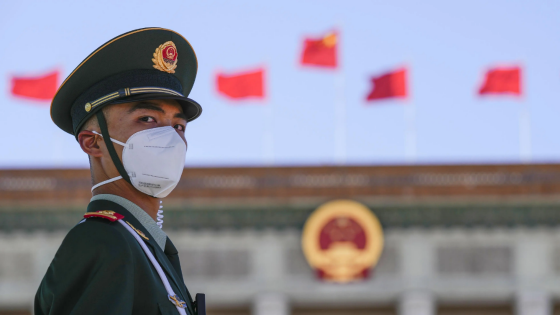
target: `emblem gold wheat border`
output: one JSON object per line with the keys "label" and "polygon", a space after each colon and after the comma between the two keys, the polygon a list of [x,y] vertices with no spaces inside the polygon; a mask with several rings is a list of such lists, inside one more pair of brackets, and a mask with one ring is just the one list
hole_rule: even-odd
{"label": "emblem gold wheat border", "polygon": [[174,50],[177,51],[175,44],[171,41],[169,41],[162,44],[157,48],[156,49],[153,55],[154,58],[152,60],[154,64],[153,67],[158,70],[170,73],[175,73],[175,70],[177,66],[178,56],[177,58],[173,64],[169,64],[164,61],[163,58],[163,49],[168,46],[172,46],[176,49]]}

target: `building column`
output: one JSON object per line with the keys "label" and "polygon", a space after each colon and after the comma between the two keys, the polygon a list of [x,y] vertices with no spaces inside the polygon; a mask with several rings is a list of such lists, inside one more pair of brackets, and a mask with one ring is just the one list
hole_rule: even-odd
{"label": "building column", "polygon": [[431,292],[427,291],[410,291],[404,293],[399,302],[398,309],[398,315],[432,315],[436,314],[435,309],[435,304],[433,296]]}
{"label": "building column", "polygon": [[402,264],[402,272],[405,283],[405,289],[398,303],[398,315],[432,315],[436,314],[435,297],[430,288],[434,277],[434,252],[432,240],[426,235],[418,231],[409,231],[406,236],[401,239],[400,249],[400,253]]}
{"label": "building column", "polygon": [[253,302],[252,311],[252,315],[290,315],[290,310],[288,298],[284,294],[278,293],[263,293],[256,296]]}
{"label": "building column", "polygon": [[255,252],[253,257],[254,275],[255,279],[258,284],[257,294],[253,297],[252,310],[252,315],[290,315],[290,310],[289,299],[287,295],[281,292],[283,291],[282,283],[285,278],[285,259],[283,246],[279,239],[278,232],[267,231],[262,233],[259,237],[258,242],[254,248]]}
{"label": "building column", "polygon": [[516,315],[552,315],[552,306],[551,300],[549,295],[543,291],[522,291],[517,295],[515,303],[515,311]]}
{"label": "building column", "polygon": [[552,266],[552,259],[551,255],[554,247],[546,232],[537,230],[533,231],[519,230],[515,244],[515,267],[514,272],[517,279],[517,293],[515,303],[515,311],[516,315],[552,315],[552,302],[551,297],[544,283],[553,275]]}

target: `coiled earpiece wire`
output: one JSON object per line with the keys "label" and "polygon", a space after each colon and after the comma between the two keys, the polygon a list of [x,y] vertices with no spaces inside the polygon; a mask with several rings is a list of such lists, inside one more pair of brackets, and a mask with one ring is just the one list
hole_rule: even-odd
{"label": "coiled earpiece wire", "polygon": [[162,229],[163,221],[163,217],[164,217],[162,208],[163,208],[162,204],[162,200],[160,200],[160,204],[159,209],[157,213],[157,222],[156,222],[160,229]]}

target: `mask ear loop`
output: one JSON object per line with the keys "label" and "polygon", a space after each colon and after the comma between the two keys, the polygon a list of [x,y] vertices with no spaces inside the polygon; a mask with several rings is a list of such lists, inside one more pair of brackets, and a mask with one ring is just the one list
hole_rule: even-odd
{"label": "mask ear loop", "polygon": [[109,135],[106,121],[101,109],[96,114],[101,131],[103,138],[108,140],[105,141],[108,150],[112,160],[117,170],[124,180],[131,184],[131,181],[116,151]]}

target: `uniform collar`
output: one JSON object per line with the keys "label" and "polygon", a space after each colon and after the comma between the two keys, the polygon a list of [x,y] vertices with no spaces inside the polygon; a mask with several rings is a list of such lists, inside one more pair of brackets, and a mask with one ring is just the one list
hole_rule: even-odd
{"label": "uniform collar", "polygon": [[90,201],[91,202],[98,200],[105,200],[113,202],[123,207],[131,213],[150,234],[151,234],[155,241],[162,250],[165,250],[167,239],[167,235],[145,211],[141,208],[132,202],[126,199],[116,195],[108,194],[101,194],[92,197]]}

